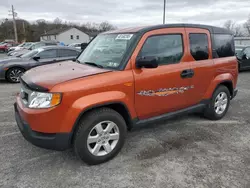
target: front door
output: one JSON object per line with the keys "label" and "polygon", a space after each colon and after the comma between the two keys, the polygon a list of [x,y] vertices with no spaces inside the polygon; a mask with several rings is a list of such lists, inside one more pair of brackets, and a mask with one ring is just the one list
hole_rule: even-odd
{"label": "front door", "polygon": [[38,56],[41,58],[38,60],[39,64],[40,65],[44,65],[53,63],[58,62],[58,58],[57,51],[56,49],[48,49],[46,50],[45,50],[39,53],[37,56]]}
{"label": "front door", "polygon": [[[190,65],[187,61],[187,55],[188,51],[183,47],[187,45],[187,40],[184,28],[166,28],[148,32],[143,36],[133,54],[131,60],[135,82],[135,104],[137,115],[140,119],[144,119],[174,111],[188,107],[189,103],[190,91],[194,88],[191,84],[190,74],[188,74],[190,70]],[[156,68],[136,68],[135,62],[137,58],[141,58],[143,57],[157,57],[159,66]]]}

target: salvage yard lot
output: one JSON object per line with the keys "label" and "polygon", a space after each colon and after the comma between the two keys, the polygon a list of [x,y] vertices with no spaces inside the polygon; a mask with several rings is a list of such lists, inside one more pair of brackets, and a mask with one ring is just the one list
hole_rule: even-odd
{"label": "salvage yard lot", "polygon": [[231,106],[225,118],[216,122],[207,120],[195,115],[191,115],[174,119],[160,123],[137,128],[128,133],[126,144],[119,155],[107,163],[95,166],[88,166],[80,161],[74,154],[72,150],[60,152],[42,149],[34,146],[27,142],[19,132],[14,119],[13,106],[16,94],[19,90],[19,84],[10,84],[0,80],[0,187],[80,187],[113,187],[117,188],[122,187],[137,187],[154,188],[177,187],[196,187],[200,188],[205,187],[250,187],[250,93],[250,72],[242,72],[239,77],[238,86],[239,92],[236,98],[231,102]]}

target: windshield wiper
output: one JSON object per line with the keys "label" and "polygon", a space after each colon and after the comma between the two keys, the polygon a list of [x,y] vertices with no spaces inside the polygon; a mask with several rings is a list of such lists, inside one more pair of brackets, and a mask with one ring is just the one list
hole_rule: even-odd
{"label": "windshield wiper", "polygon": [[81,63],[78,59],[74,60],[78,63]]}
{"label": "windshield wiper", "polygon": [[86,64],[98,67],[99,68],[105,68],[103,66],[92,62],[84,62],[84,64]]}

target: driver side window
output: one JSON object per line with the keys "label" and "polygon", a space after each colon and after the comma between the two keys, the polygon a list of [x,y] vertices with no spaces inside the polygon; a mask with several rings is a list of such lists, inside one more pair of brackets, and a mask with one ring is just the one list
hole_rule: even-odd
{"label": "driver side window", "polygon": [[39,53],[38,56],[41,58],[39,59],[43,59],[56,58],[57,56],[57,51],[54,49],[50,49],[52,50],[46,50]]}
{"label": "driver side window", "polygon": [[159,65],[163,65],[179,63],[183,55],[183,44],[182,35],[180,34],[168,34],[164,35],[158,35],[149,37],[144,44],[139,54],[139,57],[155,57],[158,59],[158,63]]}

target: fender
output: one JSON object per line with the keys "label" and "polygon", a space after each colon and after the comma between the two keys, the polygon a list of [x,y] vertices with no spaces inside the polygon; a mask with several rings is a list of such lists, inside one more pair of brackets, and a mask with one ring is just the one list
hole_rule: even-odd
{"label": "fender", "polygon": [[210,85],[207,90],[203,98],[204,99],[211,99],[213,94],[215,90],[218,85],[224,82],[230,82],[232,83],[234,88],[235,88],[235,85],[233,76],[229,73],[225,73],[223,74],[217,75],[210,84]]}
{"label": "fender", "polygon": [[[133,98],[129,98],[126,94],[120,91],[106,91],[108,92],[103,92],[84,96],[76,100],[69,109],[67,113],[63,123],[62,122],[61,130],[68,132],[72,132],[74,125],[78,118],[79,117],[85,112],[90,109],[107,105],[116,103],[120,103],[124,105],[127,109],[128,110],[131,117],[132,118],[136,117],[136,113],[135,111]],[[68,126],[71,125],[73,126]]]}

